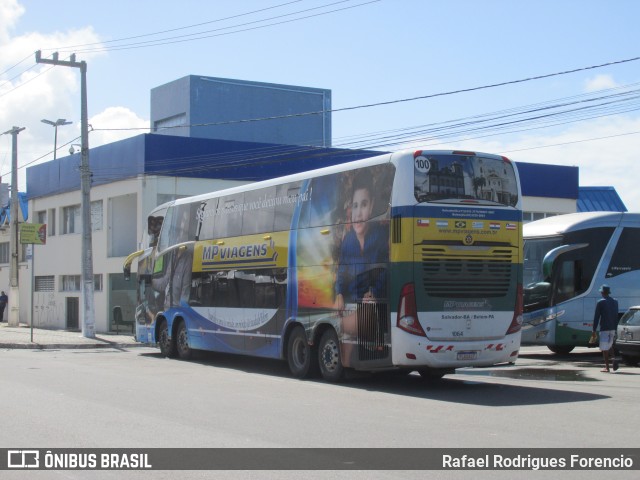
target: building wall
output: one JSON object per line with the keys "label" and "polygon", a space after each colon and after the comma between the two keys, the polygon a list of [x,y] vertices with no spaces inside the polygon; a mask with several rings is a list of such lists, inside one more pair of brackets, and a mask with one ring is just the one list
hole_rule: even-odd
{"label": "building wall", "polygon": [[551,216],[577,212],[577,200],[553,197],[541,197],[523,196],[523,220],[526,222],[537,220]]}
{"label": "building wall", "polygon": [[[324,89],[191,75],[152,89],[150,111],[154,132],[170,135],[241,141],[329,147],[331,143],[331,90]],[[278,117],[274,119],[259,121],[241,121],[267,118]],[[327,112],[323,114],[307,115],[313,112]]]}

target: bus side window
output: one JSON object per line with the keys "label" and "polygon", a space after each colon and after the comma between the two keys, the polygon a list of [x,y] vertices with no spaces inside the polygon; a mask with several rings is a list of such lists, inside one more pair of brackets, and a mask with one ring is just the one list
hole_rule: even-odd
{"label": "bus side window", "polygon": [[293,228],[302,228],[306,227],[308,222],[303,218],[294,219],[294,213],[296,209],[297,202],[292,200],[299,198],[302,191],[303,182],[294,182],[283,184],[276,186],[276,205],[274,213],[274,231],[285,231]]}
{"label": "bus side window", "polygon": [[556,286],[556,299],[555,303],[559,303],[570,299],[584,292],[588,286],[583,287],[582,260],[567,260],[558,265],[559,273]]}
{"label": "bus side window", "polygon": [[244,208],[242,224],[242,235],[247,235],[272,232],[274,228],[275,204],[276,187],[268,187],[260,189],[246,192],[244,198],[245,208]]}
{"label": "bus side window", "polygon": [[144,247],[155,247],[157,244],[164,217],[160,216],[148,216],[148,231],[147,229],[148,236],[148,244]]}
{"label": "bus side window", "polygon": [[244,193],[238,193],[240,194],[228,195],[219,199],[220,216],[218,215],[214,224],[213,230],[215,238],[221,238],[237,236],[241,235],[242,228]]}
{"label": "bus side window", "polygon": [[636,252],[640,243],[640,228],[630,227],[625,227],[620,236],[608,266],[606,274],[606,278],[610,278],[640,269],[640,260]]}

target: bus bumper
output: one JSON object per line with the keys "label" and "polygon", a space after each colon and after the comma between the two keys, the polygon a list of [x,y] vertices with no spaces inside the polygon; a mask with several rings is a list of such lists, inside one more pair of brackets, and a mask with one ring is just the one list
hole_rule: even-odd
{"label": "bus bumper", "polygon": [[392,351],[392,358],[394,366],[419,368],[458,368],[472,366],[483,367],[503,363],[512,363],[516,361],[520,346],[520,332],[495,340],[457,341],[432,341],[427,338],[410,334],[396,327],[392,327],[394,330],[392,335],[394,339]]}

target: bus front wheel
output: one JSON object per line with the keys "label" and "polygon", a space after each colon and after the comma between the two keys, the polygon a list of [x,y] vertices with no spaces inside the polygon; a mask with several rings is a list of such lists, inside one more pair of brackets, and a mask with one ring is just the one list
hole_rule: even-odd
{"label": "bus front wheel", "polygon": [[344,368],[341,361],[340,346],[336,332],[332,329],[327,329],[322,335],[319,343],[318,354],[320,371],[324,379],[333,382],[341,380],[344,372]]}
{"label": "bus front wheel", "polygon": [[191,359],[192,355],[192,350],[189,345],[188,340],[188,333],[185,321],[181,321],[178,327],[177,334],[176,345],[178,356],[183,360],[187,360]]}
{"label": "bus front wheel", "polygon": [[176,356],[176,344],[175,339],[170,337],[168,329],[167,323],[164,319],[159,325],[158,342],[161,353],[166,357],[172,358]]}
{"label": "bus front wheel", "polygon": [[317,371],[318,367],[317,363],[315,347],[310,346],[307,340],[304,328],[298,325],[292,330],[287,343],[287,359],[290,370],[294,377],[299,378],[307,378],[314,375]]}

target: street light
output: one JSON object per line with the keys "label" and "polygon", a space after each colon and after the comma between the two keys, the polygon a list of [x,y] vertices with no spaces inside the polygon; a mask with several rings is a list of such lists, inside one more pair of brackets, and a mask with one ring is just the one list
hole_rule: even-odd
{"label": "street light", "polygon": [[59,119],[55,121],[56,122],[50,120],[44,119],[42,119],[41,122],[48,124],[54,127],[55,131],[54,142],[54,155],[53,159],[56,160],[57,148],[57,130],[59,126],[62,126],[71,124],[73,123],[69,121],[69,122],[64,119]]}

